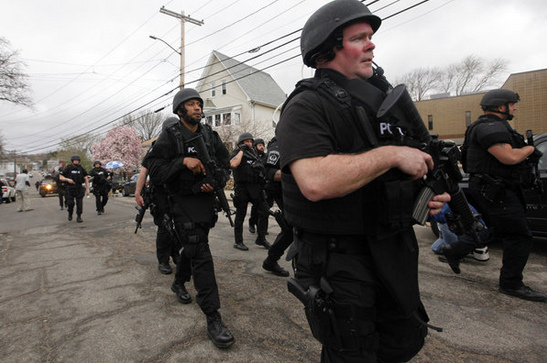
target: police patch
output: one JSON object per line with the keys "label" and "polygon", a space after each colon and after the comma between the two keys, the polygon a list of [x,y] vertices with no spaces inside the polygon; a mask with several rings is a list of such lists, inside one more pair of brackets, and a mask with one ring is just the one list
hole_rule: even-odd
{"label": "police patch", "polygon": [[280,156],[279,152],[277,150],[273,150],[268,153],[268,155],[267,164],[274,165],[275,165],[278,163]]}

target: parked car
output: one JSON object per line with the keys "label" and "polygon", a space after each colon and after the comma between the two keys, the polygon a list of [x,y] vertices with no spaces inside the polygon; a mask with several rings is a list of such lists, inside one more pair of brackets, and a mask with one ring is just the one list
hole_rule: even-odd
{"label": "parked car", "polygon": [[52,178],[44,178],[40,183],[38,191],[41,196],[44,197],[48,194],[54,194],[58,193],[58,188],[56,183],[54,179]]}
{"label": "parked car", "polygon": [[114,193],[118,191],[122,191],[123,189],[124,184],[126,183],[121,176],[113,176],[112,178],[111,185],[113,194]]}
{"label": "parked car", "polygon": [[[543,185],[543,192],[540,194],[537,189],[533,190],[524,190],[524,195],[527,209],[526,213],[528,222],[533,235],[537,237],[543,237],[547,238],[547,133],[545,133],[534,136],[534,144],[543,154],[538,164],[538,168],[540,173],[541,184]],[[464,174],[464,178],[460,185],[465,194],[468,187],[468,176]],[[438,236],[438,229],[435,222],[430,221],[432,231]],[[475,206],[471,198],[468,195],[468,200],[471,205]]]}
{"label": "parked car", "polygon": [[128,181],[123,184],[122,189],[122,194],[124,197],[127,196],[134,195],[137,181],[139,174],[134,174]]}
{"label": "parked car", "polygon": [[0,181],[2,192],[3,202],[8,203],[15,202],[16,198],[16,191],[14,187],[13,188],[13,183],[10,183],[6,178],[2,178]]}

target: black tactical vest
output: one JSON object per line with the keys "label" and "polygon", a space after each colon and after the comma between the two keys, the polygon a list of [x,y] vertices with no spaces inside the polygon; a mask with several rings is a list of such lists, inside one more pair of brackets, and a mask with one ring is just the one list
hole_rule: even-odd
{"label": "black tactical vest", "polygon": [[[393,169],[362,188],[340,198],[311,202],[302,195],[292,175],[286,172],[282,174],[283,196],[285,203],[285,214],[290,224],[312,232],[330,234],[366,234],[375,235],[396,232],[402,228],[406,228],[412,225],[411,211],[417,191],[417,182],[407,180],[399,171]],[[353,97],[356,90],[349,92],[327,77],[323,76],[301,81],[285,103],[286,106],[294,96],[304,91],[316,91],[325,101],[325,117],[334,139],[336,150],[341,153],[359,153],[383,145],[404,145],[404,132],[412,127],[406,119],[397,120],[386,118],[378,119],[376,115],[385,95],[374,86],[361,81],[348,85],[359,87],[360,94],[357,100]]]}
{"label": "black tactical vest", "polygon": [[462,158],[465,158],[465,171],[471,174],[487,174],[494,177],[499,177],[509,181],[516,181],[520,179],[521,174],[525,174],[529,173],[529,168],[523,162],[516,165],[505,165],[500,162],[484,148],[480,145],[490,138],[497,141],[510,144],[514,148],[520,148],[526,145],[523,136],[519,134],[511,128],[507,121],[500,118],[494,115],[481,115],[479,119],[469,126],[466,132],[464,145],[462,145]]}

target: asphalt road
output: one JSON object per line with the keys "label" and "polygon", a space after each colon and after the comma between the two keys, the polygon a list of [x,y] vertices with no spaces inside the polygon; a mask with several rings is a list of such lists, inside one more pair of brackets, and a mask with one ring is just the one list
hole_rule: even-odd
{"label": "asphalt road", "polygon": [[[286,289],[286,280],[263,271],[261,265],[267,251],[253,244],[254,236],[245,230],[245,242],[251,250],[246,252],[233,249],[233,233],[225,217],[221,216],[210,237],[221,298],[223,319],[236,338],[236,343],[228,350],[219,350],[207,339],[205,318],[196,303],[181,306],[169,288],[174,275],[160,275],[155,255],[155,227],[147,212],[142,229],[135,235],[134,197],[112,197],[103,216],[95,215],[93,197],[84,201],[83,223],[67,222],[66,211],[60,211],[56,196],[41,198],[32,190],[33,211],[17,213],[14,203],[0,205],[0,362],[173,362],[319,362],[320,345],[311,337],[301,305]],[[426,227],[415,227],[421,245],[420,280],[423,300],[433,325],[443,327],[443,332],[430,331],[425,347],[411,362],[467,362],[545,362],[547,358],[547,304],[524,301],[501,294],[496,290],[501,254],[498,246],[491,246],[491,261],[481,263],[469,258],[462,266],[462,275],[454,275],[446,264],[440,263],[428,248],[435,238]],[[542,241],[536,245],[525,272],[525,281],[535,289],[547,291],[547,242]],[[272,243],[278,229],[271,218],[269,239]],[[193,285],[188,283],[189,292],[195,297]]]}

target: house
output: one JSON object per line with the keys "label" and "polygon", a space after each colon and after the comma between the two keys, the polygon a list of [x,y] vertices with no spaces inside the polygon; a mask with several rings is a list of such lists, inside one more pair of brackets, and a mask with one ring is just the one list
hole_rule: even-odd
{"label": "house", "polygon": [[287,97],[283,91],[269,74],[225,55],[217,51],[213,51],[208,60],[196,89],[204,100],[204,112],[207,122],[216,130],[227,145],[229,149],[233,149],[239,135],[244,132],[250,132],[256,138],[262,138],[267,142],[275,135],[275,125],[274,116]]}
{"label": "house", "polygon": [[[486,92],[450,97],[443,97],[415,102],[417,108],[430,133],[438,134],[440,139],[452,139],[458,143],[462,142],[467,126],[476,120],[483,112],[480,106],[480,101]],[[519,133],[523,134],[529,129],[533,130],[534,134],[547,133],[547,123],[543,119],[547,112],[547,69],[539,70],[511,74],[501,88],[511,90],[519,94],[521,99],[517,106],[517,110],[514,118],[510,123]]]}

